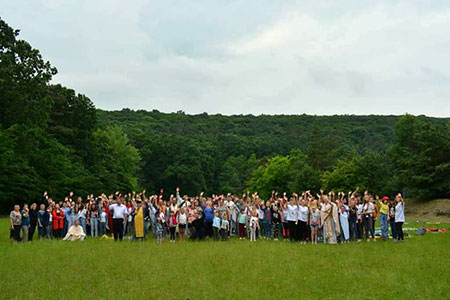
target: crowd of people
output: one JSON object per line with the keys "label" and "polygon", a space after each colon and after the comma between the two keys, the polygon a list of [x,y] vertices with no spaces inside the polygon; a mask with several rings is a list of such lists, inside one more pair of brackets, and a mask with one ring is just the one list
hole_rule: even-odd
{"label": "crowd of people", "polygon": [[281,239],[299,242],[316,244],[320,242],[332,244],[364,240],[375,241],[375,221],[379,221],[382,240],[388,240],[390,234],[395,242],[403,241],[404,237],[402,226],[405,221],[404,208],[404,201],[400,193],[393,198],[374,196],[368,191],[338,192],[331,191],[327,194],[322,191],[314,196],[309,190],[300,194],[294,193],[288,198],[287,193],[280,195],[274,191],[268,200],[264,200],[256,193],[245,192],[241,197],[232,194],[207,197],[202,193],[196,197],[181,196],[178,187],[175,194],[165,199],[162,188],[159,195],[147,196],[145,190],[140,193],[133,192],[123,195],[119,192],[108,196],[104,194],[100,196],[88,195],[84,202],[81,196],[74,199],[73,191],[62,201],[55,201],[44,191],[42,203],[25,204],[21,207],[16,204],[10,214],[11,238],[17,242],[32,241],[36,230],[40,239],[84,240],[86,236],[113,236],[117,242],[126,237],[140,242],[151,235],[156,238],[157,243],[161,243],[168,238],[170,242],[207,239],[227,241],[229,237],[235,236],[242,240],[248,239],[253,242],[259,239],[273,240],[277,241]]}

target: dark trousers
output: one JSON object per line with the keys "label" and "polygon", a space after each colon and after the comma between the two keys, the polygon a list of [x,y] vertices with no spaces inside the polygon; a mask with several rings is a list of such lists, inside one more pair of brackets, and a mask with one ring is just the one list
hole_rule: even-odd
{"label": "dark trousers", "polygon": [[124,233],[123,225],[123,221],[125,221],[121,218],[120,218],[113,219],[114,241],[115,239],[115,241],[119,240],[122,241],[123,239],[123,231]]}
{"label": "dark trousers", "polygon": [[277,222],[278,223],[273,223],[273,237],[274,239],[278,239],[279,237],[279,223]]}
{"label": "dark trousers", "polygon": [[62,229],[58,229],[60,228],[56,229],[53,229],[53,236],[57,238],[60,238],[62,233]]}
{"label": "dark trousers", "polygon": [[245,238],[246,235],[245,224],[241,223],[238,224],[239,228],[238,226],[239,232],[239,237],[241,238]]}
{"label": "dark trousers", "polygon": [[68,230],[68,222],[65,218],[64,221],[64,226],[62,230],[62,236],[63,238],[66,234]]}
{"label": "dark trousers", "polygon": [[213,237],[213,235],[212,222],[204,222],[204,230],[205,236],[212,237]]}
{"label": "dark trousers", "polygon": [[33,240],[33,237],[36,229],[37,223],[33,223],[35,224],[30,224],[30,226],[28,236],[28,240],[31,241]]}
{"label": "dark trousers", "polygon": [[297,237],[297,226],[295,221],[288,221],[289,235],[290,241],[295,241]]}
{"label": "dark trousers", "polygon": [[357,238],[358,240],[362,239],[363,231],[363,225],[362,220],[359,220],[357,224],[356,223],[357,227]]}
{"label": "dark trousers", "polygon": [[350,235],[350,239],[354,239],[353,240],[357,238],[357,226],[356,222],[357,218],[355,217],[350,217],[349,220]]}
{"label": "dark trousers", "polygon": [[303,221],[300,221],[298,222],[299,226],[299,239],[302,241],[306,241],[307,237],[307,223]]}
{"label": "dark trousers", "polygon": [[373,224],[373,220],[372,216],[367,215],[362,217],[363,221],[365,230],[365,237],[368,238],[369,238],[369,233],[372,238],[374,238]]}
{"label": "dark trousers", "polygon": [[14,229],[12,231],[12,238],[16,241],[21,241],[20,236],[21,229],[21,225],[13,225]]}
{"label": "dark trousers", "polygon": [[393,239],[397,239],[397,233],[395,223],[395,219],[393,218],[391,218],[390,221],[391,232]]}
{"label": "dark trousers", "polygon": [[200,220],[196,220],[192,222],[193,226],[194,229],[192,234],[191,235],[191,239],[194,240],[199,239],[197,240],[202,240],[203,238],[203,228],[204,226],[202,221]]}
{"label": "dark trousers", "polygon": [[222,239],[222,241],[226,241],[228,237],[228,234],[226,229],[222,228],[221,227],[220,232]]}
{"label": "dark trousers", "polygon": [[282,224],[283,230],[282,235],[283,233],[283,238],[287,239],[289,236],[289,224],[287,222],[283,222]]}
{"label": "dark trousers", "polygon": [[404,240],[404,236],[402,228],[403,224],[403,222],[395,222],[395,228],[397,236],[397,239],[400,240]]}
{"label": "dark trousers", "polygon": [[218,241],[219,239],[219,229],[218,227],[214,227],[213,225],[213,235],[215,240]]}
{"label": "dark trousers", "polygon": [[173,240],[174,242],[175,238],[176,232],[176,227],[169,227],[170,236],[170,240]]}

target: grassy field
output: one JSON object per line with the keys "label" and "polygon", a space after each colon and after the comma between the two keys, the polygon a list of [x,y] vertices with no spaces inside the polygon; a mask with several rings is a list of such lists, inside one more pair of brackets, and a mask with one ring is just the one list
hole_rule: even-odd
{"label": "grassy field", "polygon": [[[227,242],[203,242],[167,243],[159,245],[152,239],[142,243],[127,241],[116,243],[110,240],[90,239],[83,242],[39,241],[23,244],[14,244],[8,240],[8,219],[0,219],[0,248],[1,252],[0,267],[0,298],[5,299],[82,299],[256,299],[278,298],[283,299],[373,299],[377,298],[396,299],[449,299],[450,289],[450,234],[440,233],[428,233],[424,236],[407,238],[403,243],[384,242],[380,241],[334,245],[303,245],[280,241],[259,241],[252,243],[233,239]],[[446,227],[450,224],[439,224]]]}

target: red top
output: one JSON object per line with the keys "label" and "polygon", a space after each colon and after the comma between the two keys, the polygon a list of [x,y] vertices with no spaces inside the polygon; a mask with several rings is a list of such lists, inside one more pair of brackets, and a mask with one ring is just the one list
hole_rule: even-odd
{"label": "red top", "polygon": [[64,228],[64,213],[61,209],[58,214],[56,210],[54,210],[52,211],[53,221],[52,226],[53,230],[62,229]]}

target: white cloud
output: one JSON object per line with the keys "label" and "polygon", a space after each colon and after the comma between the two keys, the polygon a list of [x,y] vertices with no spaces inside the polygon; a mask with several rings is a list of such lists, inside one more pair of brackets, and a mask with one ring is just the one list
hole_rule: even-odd
{"label": "white cloud", "polygon": [[450,3],[442,1],[386,1],[382,2],[362,1],[333,2],[329,1],[297,1],[280,5],[271,1],[228,1],[137,1],[132,4],[121,1],[53,1],[29,5],[26,0],[7,4],[3,18],[12,26],[22,28],[22,36],[39,49],[60,71],[54,80],[88,95],[100,108],[117,109],[124,107],[170,111],[184,110],[190,113],[208,112],[229,114],[258,113],[370,114],[401,114],[406,112],[439,116],[450,116],[450,62],[447,57],[450,44]]}

